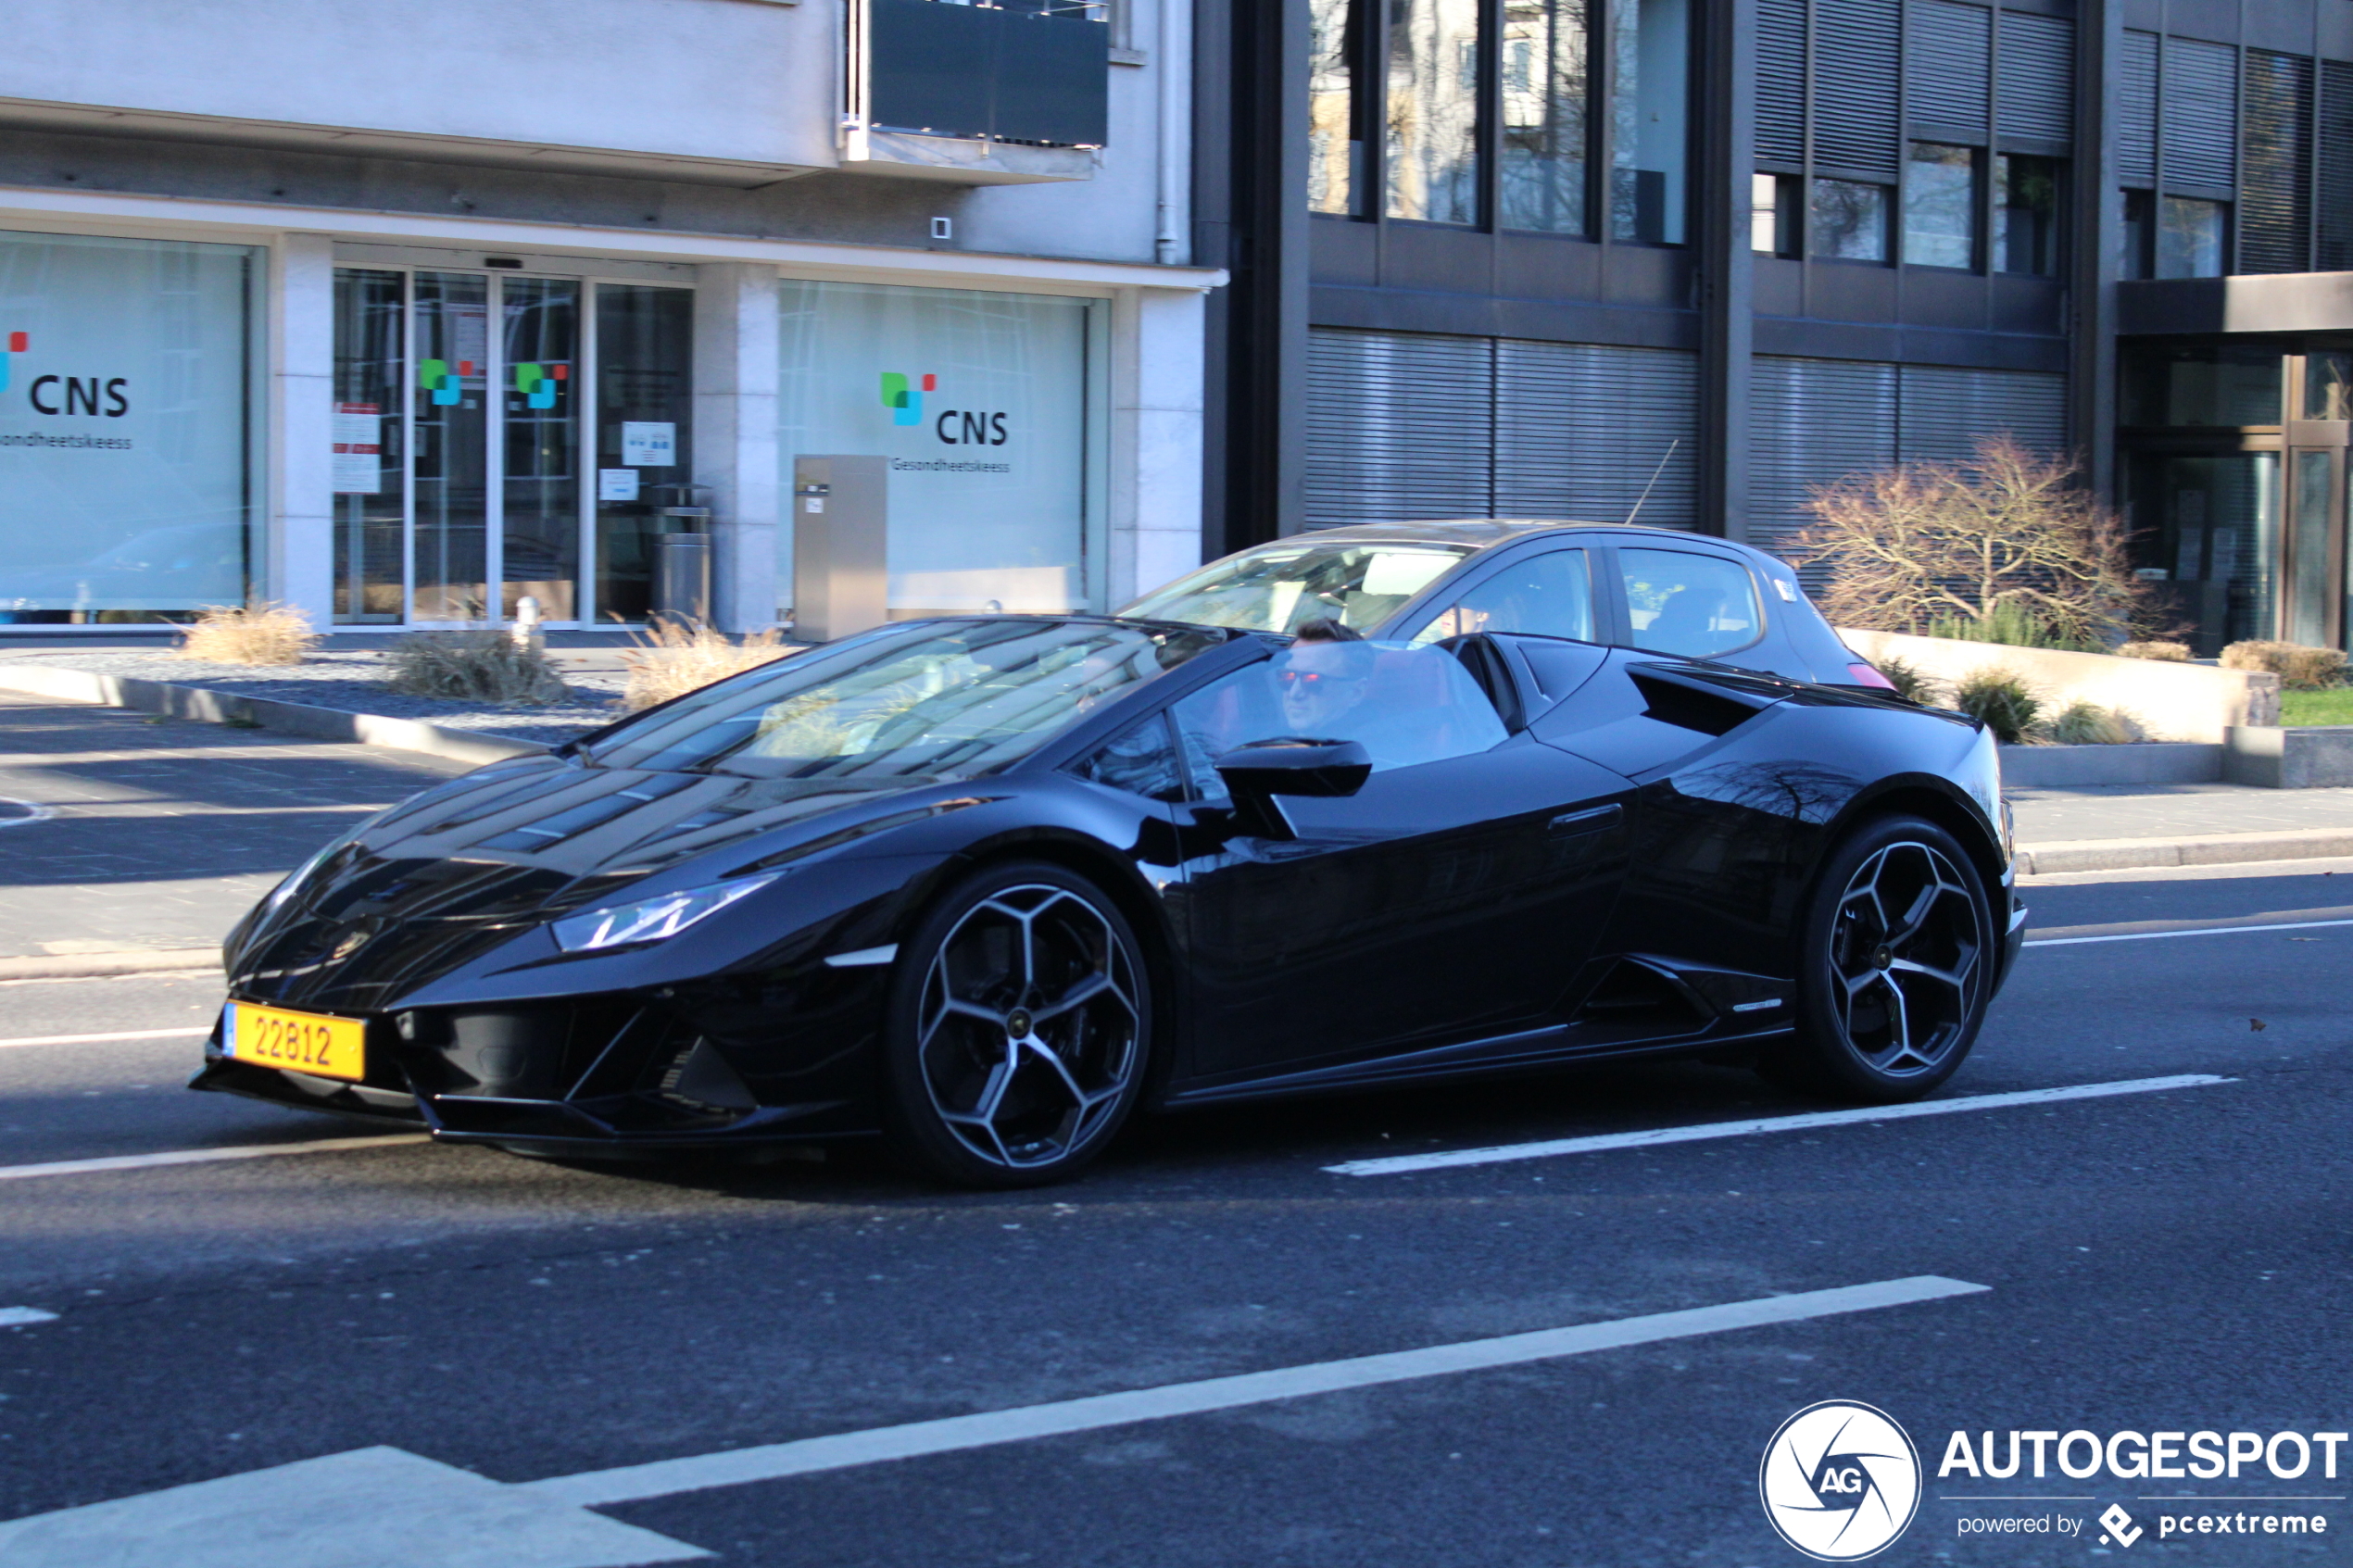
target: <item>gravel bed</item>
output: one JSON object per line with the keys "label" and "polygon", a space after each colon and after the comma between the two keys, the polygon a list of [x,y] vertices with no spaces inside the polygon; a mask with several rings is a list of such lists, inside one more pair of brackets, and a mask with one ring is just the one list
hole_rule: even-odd
{"label": "gravel bed", "polygon": [[391,692],[383,683],[384,655],[371,651],[317,652],[296,666],[254,667],[192,660],[159,652],[112,650],[64,651],[13,656],[8,662],[37,662],[51,667],[204,688],[233,695],[306,704],[350,712],[423,721],[451,728],[555,745],[621,717],[622,673],[566,672],[568,700],[542,707],[474,703],[412,696]]}

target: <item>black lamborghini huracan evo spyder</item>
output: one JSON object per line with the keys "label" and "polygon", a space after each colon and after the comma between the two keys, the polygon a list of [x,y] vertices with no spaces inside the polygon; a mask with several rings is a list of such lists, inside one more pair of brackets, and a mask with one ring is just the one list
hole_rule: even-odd
{"label": "black lamborghini huracan evo spyder", "polygon": [[1901,1101],[1942,1084],[1966,1054],[2019,942],[1994,740],[1972,721],[1880,695],[1635,647],[1501,630],[1420,639],[1293,638],[1244,627],[1073,615],[1009,615],[897,623],[720,682],[535,759],[493,764],[381,813],[322,850],[251,911],[226,944],[230,999],[195,1086],[427,1126],[439,1137],[573,1157],[886,1135],[904,1156],[949,1181],[1003,1186],[1067,1177],[1100,1151],[1133,1110],[1543,1067],[1639,1051],[1733,1052],[1779,1080],[1856,1102]]}

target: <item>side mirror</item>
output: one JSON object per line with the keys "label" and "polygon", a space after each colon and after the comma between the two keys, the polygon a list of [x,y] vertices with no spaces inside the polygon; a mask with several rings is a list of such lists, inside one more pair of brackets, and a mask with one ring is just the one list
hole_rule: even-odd
{"label": "side mirror", "polygon": [[1358,792],[1372,771],[1370,756],[1360,742],[1283,737],[1239,747],[1217,758],[1214,765],[1235,802],[1238,832],[1282,840],[1296,837],[1295,831],[1280,806],[1279,797],[1346,797]]}

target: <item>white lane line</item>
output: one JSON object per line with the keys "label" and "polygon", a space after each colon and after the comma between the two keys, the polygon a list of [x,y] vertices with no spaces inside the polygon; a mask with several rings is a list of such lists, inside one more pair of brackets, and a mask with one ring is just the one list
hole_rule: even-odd
{"label": "white lane line", "polygon": [[384,1148],[430,1142],[429,1135],[416,1134],[333,1139],[295,1143],[169,1151],[141,1155],[108,1157],[0,1167],[0,1181],[143,1169]]}
{"label": "white lane line", "polygon": [[1935,1276],[1914,1277],[1392,1352],[860,1431],[550,1478],[517,1489],[579,1506],[594,1508],[722,1486],[731,1486],[917,1456],[957,1451],[1657,1342],[1986,1292],[1989,1286]]}
{"label": "white lane line", "polygon": [[2327,921],[2221,926],[2217,927],[2128,933],[2123,934],[2055,938],[2029,939],[2023,945],[2027,947],[2034,947],[2233,934],[2304,930],[2329,927],[2353,926],[2353,920],[2331,920]]}
{"label": "white lane line", "polygon": [[78,1034],[0,1039],[0,1048],[78,1044],[136,1041],[172,1038],[199,1038],[209,1035],[209,1025],[202,1027],[164,1029],[110,1033]]}
{"label": "white lane line", "polygon": [[1813,1129],[2216,1085],[2235,1080],[2212,1074],[2190,1074],[1994,1094],[1733,1122],[1717,1123],[1504,1146],[1349,1161],[1324,1168],[1329,1173],[1366,1176],[1511,1161],[1680,1143]]}
{"label": "white lane line", "polygon": [[57,1314],[29,1307],[0,1308],[0,1328],[14,1328],[56,1321]]}

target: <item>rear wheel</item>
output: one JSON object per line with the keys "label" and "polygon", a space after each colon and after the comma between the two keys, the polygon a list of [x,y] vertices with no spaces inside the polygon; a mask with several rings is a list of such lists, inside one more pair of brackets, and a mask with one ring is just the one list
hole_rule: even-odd
{"label": "rear wheel", "polygon": [[1865,1103],[1892,1103],[1922,1097],[1952,1075],[1975,1040],[1993,991],[1994,939],[1990,901],[1973,863],[1949,833],[1926,820],[1904,815],[1865,824],[1831,852],[1806,913],[1802,947],[1796,1035],[1768,1052],[1760,1064],[1768,1076],[1794,1087]]}
{"label": "rear wheel", "polygon": [[928,912],[900,953],[887,1032],[887,1130],[898,1152],[935,1175],[969,1186],[1011,1187],[1041,1185],[1070,1177],[1100,1153],[1134,1107],[1149,1061],[1151,1008],[1139,943],[1111,900],[1087,879],[1051,864],[1029,862],[995,867],[956,887]]}

